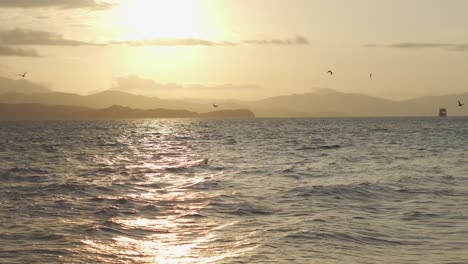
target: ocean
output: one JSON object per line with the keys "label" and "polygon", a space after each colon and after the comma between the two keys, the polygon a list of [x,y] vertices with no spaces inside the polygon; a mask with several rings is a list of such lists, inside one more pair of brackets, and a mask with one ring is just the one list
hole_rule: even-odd
{"label": "ocean", "polygon": [[183,119],[90,121],[42,121],[0,122],[0,263],[313,263],[468,263],[468,118],[314,118],[302,119],[199,120]]}

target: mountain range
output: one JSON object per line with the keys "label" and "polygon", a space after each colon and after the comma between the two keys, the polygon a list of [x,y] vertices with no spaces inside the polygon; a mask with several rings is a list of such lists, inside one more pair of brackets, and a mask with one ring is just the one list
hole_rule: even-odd
{"label": "mountain range", "polygon": [[[20,80],[9,83],[1,82],[0,91],[0,104],[33,104],[69,106],[97,109],[105,109],[116,105],[129,108],[146,110],[153,109],[184,110],[194,112],[207,112],[215,110],[225,110],[250,109],[258,117],[330,117],[401,116],[436,116],[440,107],[447,108],[449,116],[463,116],[468,115],[468,109],[457,106],[457,101],[468,102],[468,93],[439,96],[430,96],[398,101],[375,97],[362,94],[340,92],[329,89],[322,89],[314,92],[271,97],[260,100],[252,101],[226,100],[211,103],[191,100],[171,100],[132,94],[120,91],[110,90],[89,95],[82,95],[51,91],[46,88],[30,82]],[[219,104],[219,108],[214,109],[212,103]]]}
{"label": "mountain range", "polygon": [[204,113],[200,113],[184,110],[156,109],[143,110],[120,106],[113,106],[102,109],[96,109],[77,106],[47,105],[37,104],[0,104],[0,120],[86,120],[113,119],[168,118],[202,118],[219,119],[242,118],[244,119],[256,117],[251,111],[245,109],[235,110],[222,110]]}

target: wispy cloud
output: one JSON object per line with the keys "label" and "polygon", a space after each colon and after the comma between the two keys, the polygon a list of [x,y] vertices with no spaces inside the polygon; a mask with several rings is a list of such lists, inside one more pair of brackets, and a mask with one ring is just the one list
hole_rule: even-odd
{"label": "wispy cloud", "polygon": [[466,44],[459,44],[452,46],[452,50],[459,51],[468,51],[468,43]]}
{"label": "wispy cloud", "polygon": [[106,2],[91,0],[0,0],[0,8],[48,8],[53,7],[51,8],[69,9],[82,8],[96,10],[104,10],[113,8],[113,4]]}
{"label": "wispy cloud", "polygon": [[244,41],[245,43],[255,45],[309,45],[309,43],[308,39],[302,36],[297,35],[295,38],[291,39],[264,39],[248,40]]}
{"label": "wispy cloud", "polygon": [[14,48],[0,45],[0,56],[8,56],[27,57],[40,57],[40,55],[33,49],[28,49]]}
{"label": "wispy cloud", "polygon": [[369,44],[365,45],[365,47],[372,48],[387,48],[408,49],[434,49],[436,48],[449,50],[454,51],[468,51],[468,44],[464,44],[444,43],[434,43],[414,42],[401,42],[403,43],[385,44],[381,45],[377,44]]}
{"label": "wispy cloud", "polygon": [[[265,39],[249,40],[238,42],[224,40],[220,41],[215,41],[196,38],[182,38],[178,39],[166,38],[161,38],[137,40],[117,41],[112,41],[105,43],[98,43],[69,39],[65,38],[60,34],[52,32],[15,28],[17,29],[5,30],[0,30],[0,45],[21,46],[21,45],[40,46],[98,46],[117,45],[140,46],[165,46],[172,47],[183,46],[187,47],[192,46],[204,46],[208,47],[221,46],[259,45],[278,45],[282,46],[301,45],[309,45],[309,42],[307,38],[300,36],[289,39]],[[85,25],[79,24],[73,26],[87,26]]]}
{"label": "wispy cloud", "polygon": [[101,44],[93,43],[75,40],[66,39],[61,35],[56,33],[44,31],[38,31],[22,29],[14,29],[12,30],[0,31],[0,44],[7,45],[33,45],[56,46],[82,46],[86,45],[91,46],[96,46]]}
{"label": "wispy cloud", "polygon": [[92,27],[90,25],[86,24],[74,24],[70,26],[78,28],[83,28]]}
{"label": "wispy cloud", "polygon": [[210,91],[225,91],[229,90],[233,91],[246,90],[254,90],[263,89],[263,87],[261,86],[256,85],[252,84],[235,84],[228,83],[224,84],[212,84],[208,85],[194,84],[185,85],[184,87],[190,89],[196,89]]}
{"label": "wispy cloud", "polygon": [[188,84],[166,83],[160,83],[150,79],[141,78],[141,77],[133,75],[115,78],[113,83],[112,90],[117,90],[129,92],[137,92],[149,94],[158,92],[163,91],[170,91],[174,92],[183,90],[186,91],[191,90],[204,91],[225,91],[229,90],[233,91],[240,90],[254,90],[261,89],[261,86],[247,84],[243,85],[229,84],[215,84],[211,85],[199,84]]}
{"label": "wispy cloud", "polygon": [[133,46],[234,46],[237,44],[233,42],[225,41],[217,42],[194,38],[174,39],[168,39],[158,38],[160,39],[142,40],[134,40],[117,42],[113,42],[110,44],[121,44]]}
{"label": "wispy cloud", "polygon": [[300,36],[296,36],[295,38],[287,39],[264,39],[246,40],[242,42],[226,41],[213,41],[201,39],[194,38],[172,39],[166,39],[162,38],[145,40],[133,40],[127,41],[113,42],[110,44],[122,44],[132,46],[238,46],[242,44],[255,45],[281,45],[285,46],[292,45],[309,45],[309,42],[307,38]]}

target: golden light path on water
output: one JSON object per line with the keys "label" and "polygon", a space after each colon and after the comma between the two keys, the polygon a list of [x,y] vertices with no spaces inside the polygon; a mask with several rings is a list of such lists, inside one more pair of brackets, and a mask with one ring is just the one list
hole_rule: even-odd
{"label": "golden light path on water", "polygon": [[[158,233],[141,239],[136,239],[124,236],[113,237],[113,243],[107,244],[100,241],[88,240],[82,241],[88,246],[87,251],[98,255],[102,253],[111,254],[118,256],[129,256],[138,263],[159,263],[164,264],[187,263],[212,263],[230,257],[241,255],[258,247],[243,247],[241,242],[237,242],[233,247],[229,248],[216,246],[217,233],[230,226],[237,224],[237,222],[231,222],[221,225],[213,221],[201,224],[191,219],[186,219],[185,216],[195,215],[208,206],[208,203],[191,203],[167,213],[167,215],[154,219],[143,218],[127,219],[114,219],[114,223],[122,225],[126,229],[140,229]],[[155,197],[155,192],[146,192],[132,198],[136,199],[157,200],[161,202],[187,201],[210,197],[200,197],[200,195],[188,194],[182,190],[188,185],[184,185],[177,189],[168,190],[168,194],[162,197]],[[246,237],[238,237],[234,240],[240,241],[248,239],[256,233],[252,232]],[[194,179],[194,184],[203,180],[199,179]]]}
{"label": "golden light path on water", "polygon": [[[125,164],[125,169],[130,175],[114,178],[112,183],[121,186],[130,186],[127,193],[120,196],[107,197],[103,194],[99,197],[123,202],[124,206],[131,202],[155,207],[152,213],[144,213],[137,212],[127,215],[118,213],[103,224],[97,225],[95,231],[100,235],[91,235],[82,240],[84,247],[79,250],[82,254],[92,255],[92,261],[107,262],[115,256],[115,263],[159,263],[163,264],[184,263],[213,263],[228,258],[242,255],[258,247],[259,243],[254,242],[256,231],[241,233],[233,231],[239,222],[232,219],[205,216],[204,210],[209,210],[212,200],[223,194],[208,190],[196,188],[223,176],[223,171],[211,172],[185,171],[189,169],[207,165],[208,159],[199,156],[186,141],[163,137],[174,133],[174,130],[161,127],[157,133],[141,133],[145,136],[138,139],[138,144],[130,144],[129,151],[104,159],[105,163],[114,166]],[[131,178],[139,180],[129,184]]]}
{"label": "golden light path on water", "polygon": [[467,263],[467,238],[464,230],[468,230],[467,175],[467,118],[354,118],[348,119],[168,120],[60,121],[5,122],[0,131],[0,220],[0,263],[144,264],[155,263],[295,263],[300,264],[323,263],[367,263],[424,264]]}

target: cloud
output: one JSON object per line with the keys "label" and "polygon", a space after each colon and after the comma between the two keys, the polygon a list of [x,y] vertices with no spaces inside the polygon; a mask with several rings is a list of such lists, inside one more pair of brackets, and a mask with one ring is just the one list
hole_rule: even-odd
{"label": "cloud", "polygon": [[[166,46],[170,47],[185,46],[205,46],[209,47],[220,46],[237,46],[242,44],[255,45],[279,45],[283,46],[294,45],[308,45],[309,42],[306,37],[298,36],[292,39],[276,39],[254,40],[248,40],[243,42],[223,41],[213,41],[196,38],[183,38],[179,39],[161,38],[139,40],[117,41],[113,41],[106,43],[96,43],[77,40],[67,39],[61,35],[53,32],[32,30],[17,28],[15,29],[0,31],[0,45],[21,45],[44,46],[100,46],[117,45],[140,46]],[[76,24],[72,26],[78,27],[87,26],[83,24]]]}
{"label": "cloud", "polygon": [[297,35],[295,38],[291,39],[272,39],[252,40],[248,40],[244,41],[245,43],[253,45],[309,45],[309,43],[308,39],[302,36]]}
{"label": "cloud", "polygon": [[64,9],[71,9],[82,8],[96,10],[105,10],[113,8],[114,5],[106,2],[91,0],[0,0],[0,8],[39,8],[48,7]]}
{"label": "cloud", "polygon": [[257,85],[249,84],[245,84],[241,85],[237,84],[232,84],[228,83],[226,84],[219,84],[207,85],[193,84],[185,85],[186,89],[196,89],[208,91],[221,91],[232,90],[236,91],[243,90],[254,90],[263,89],[263,87]]}
{"label": "cloud", "polygon": [[83,28],[90,27],[90,25],[86,24],[74,24],[70,26],[78,28]]}
{"label": "cloud", "polygon": [[163,90],[180,89],[184,87],[175,84],[161,84],[149,79],[145,79],[134,75],[130,75],[130,76],[115,78],[113,83],[112,90],[117,90],[131,92],[154,92],[159,90]]}
{"label": "cloud", "polygon": [[8,56],[27,57],[40,57],[40,55],[35,50],[31,49],[26,49],[14,48],[0,45],[0,56]]}
{"label": "cloud", "polygon": [[151,97],[179,99],[184,98],[208,100],[216,100],[222,98],[236,98],[246,100],[248,100],[262,96],[266,91],[264,87],[250,84],[233,84],[205,83],[201,84],[171,83],[163,83],[155,81],[151,79],[147,79],[135,75],[131,75],[115,78],[110,89],[111,91],[120,91],[138,95],[148,96]]}
{"label": "cloud", "polygon": [[372,48],[376,48],[380,47],[387,48],[410,49],[432,49],[436,48],[449,50],[456,51],[468,51],[468,44],[463,44],[441,43],[431,43],[405,42],[401,42],[403,43],[387,44],[382,45],[374,44],[369,44],[365,45],[365,47]]}
{"label": "cloud", "polygon": [[[171,39],[157,38],[159,39],[143,40],[132,40],[128,41],[116,42],[112,42],[112,44],[122,44],[132,46],[237,46],[242,44],[231,41],[212,41],[201,39],[194,38],[176,39]],[[253,40],[249,40],[243,41],[244,44],[255,45],[281,45],[285,46],[290,45],[309,45],[309,42],[307,38],[300,36],[296,36],[295,38],[289,39],[271,39]]]}
{"label": "cloud", "polygon": [[452,50],[457,51],[468,51],[468,43],[466,44],[459,44],[452,46]]}
{"label": "cloud", "polygon": [[38,31],[22,29],[14,29],[12,30],[0,31],[0,44],[7,45],[35,45],[58,46],[81,46],[85,45],[92,46],[97,46],[101,44],[98,44],[81,41],[65,39],[64,37],[59,34],[51,32],[43,31]]}
{"label": "cloud", "polygon": [[256,85],[252,85],[216,84],[212,85],[190,84],[162,83],[155,82],[154,80],[142,78],[134,75],[130,75],[130,76],[115,78],[111,90],[116,90],[134,93],[147,94],[157,94],[161,92],[201,91],[216,91],[220,92],[227,91],[252,90],[257,90],[263,88]]}
{"label": "cloud", "polygon": [[206,40],[193,38],[177,39],[165,39],[159,38],[161,39],[141,40],[142,41],[137,40],[133,41],[113,42],[112,44],[123,44],[133,46],[235,46],[237,43],[227,41],[217,42],[210,41]]}

